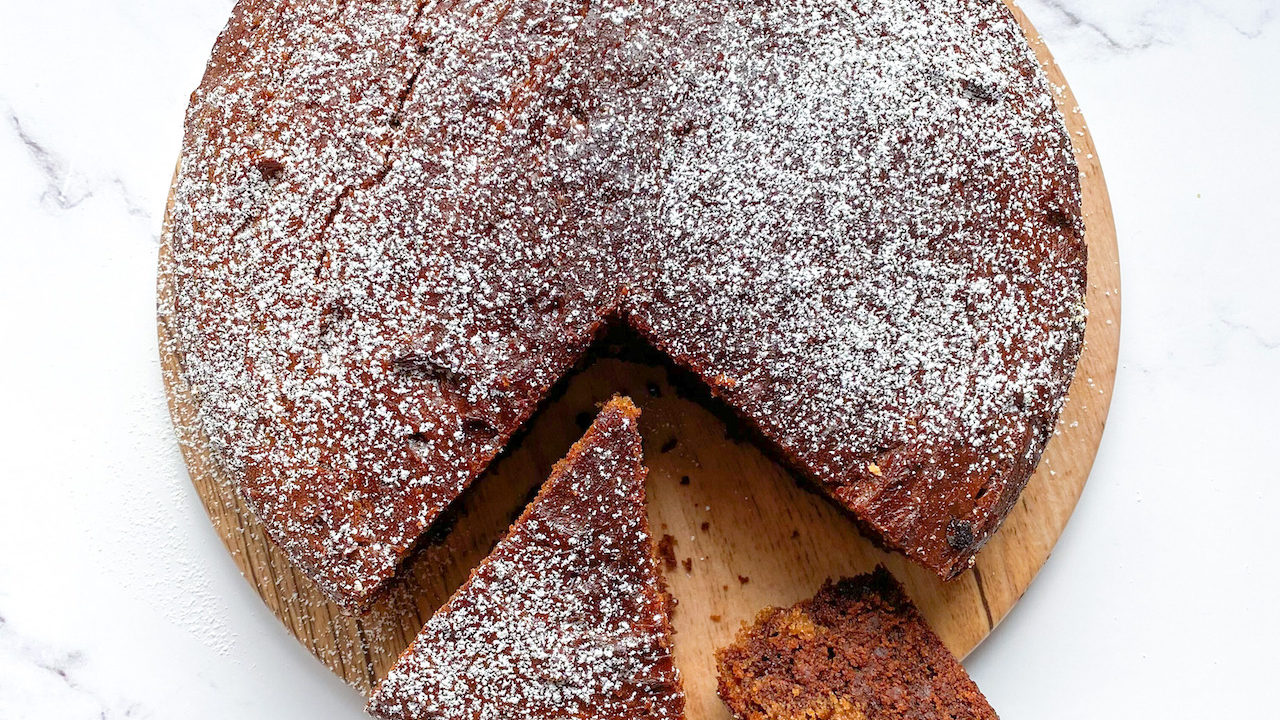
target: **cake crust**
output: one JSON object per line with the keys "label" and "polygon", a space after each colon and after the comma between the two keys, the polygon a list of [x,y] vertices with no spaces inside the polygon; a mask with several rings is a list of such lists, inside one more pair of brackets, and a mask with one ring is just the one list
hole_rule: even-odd
{"label": "cake crust", "polygon": [[335,601],[352,611],[367,605],[420,535],[484,468],[607,324],[626,323],[710,386],[796,470],[851,512],[868,534],[948,578],[965,569],[1011,508],[1039,459],[1070,382],[1083,337],[1084,249],[1075,163],[1047,84],[1008,10],[993,0],[855,3],[848,9],[814,1],[740,4],[707,0],[539,4],[240,0],[191,103],[172,213],[176,348],[213,450],[275,541]]}
{"label": "cake crust", "polygon": [[379,687],[367,706],[371,715],[388,720],[550,720],[569,717],[585,720],[678,720],[683,717],[684,696],[672,657],[668,597],[660,577],[646,515],[641,443],[636,427],[639,412],[628,398],[615,398],[606,405],[585,435],[556,466],[546,484],[505,536],[446,604],[434,614]]}
{"label": "cake crust", "polygon": [[733,644],[717,652],[718,693],[738,720],[996,720],[996,714],[964,670],[928,626],[896,580],[881,566],[872,574],[825,583],[817,595],[790,608],[766,608],[750,626],[744,626]]}

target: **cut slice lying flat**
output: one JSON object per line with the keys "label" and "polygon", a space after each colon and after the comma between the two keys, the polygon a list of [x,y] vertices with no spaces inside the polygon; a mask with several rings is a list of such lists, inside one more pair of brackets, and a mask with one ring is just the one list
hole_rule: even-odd
{"label": "cut slice lying flat", "polygon": [[895,579],[882,566],[873,573],[826,584],[815,597],[787,609],[770,608],[761,612],[753,625],[742,630],[735,642],[718,653],[719,694],[738,720],[996,720],[996,715],[966,672],[936,636]]}
{"label": "cut slice lying flat", "polygon": [[539,494],[469,579],[431,619],[390,672],[369,703],[368,712],[379,718],[415,720],[519,720],[527,718],[672,719],[683,717],[684,696],[672,658],[667,596],[659,575],[645,511],[644,469],[637,426],[639,411],[627,398],[612,399],[588,431],[554,470]]}

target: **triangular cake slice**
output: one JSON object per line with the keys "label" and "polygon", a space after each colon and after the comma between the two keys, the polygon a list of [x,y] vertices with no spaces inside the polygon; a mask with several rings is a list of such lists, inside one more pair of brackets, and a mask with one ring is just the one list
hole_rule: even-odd
{"label": "triangular cake slice", "polygon": [[514,720],[550,718],[675,720],[683,715],[684,697],[672,656],[667,596],[658,571],[645,510],[645,475],[637,426],[639,411],[628,398],[614,398],[556,468],[533,502],[454,596],[432,617],[374,694],[367,709],[375,717],[400,720]]}
{"label": "triangular cake slice", "polygon": [[934,633],[892,575],[881,566],[873,573],[826,583],[816,596],[786,609],[769,608],[761,612],[753,625],[743,628],[734,643],[718,652],[719,694],[737,720],[996,720],[997,716],[969,676]]}

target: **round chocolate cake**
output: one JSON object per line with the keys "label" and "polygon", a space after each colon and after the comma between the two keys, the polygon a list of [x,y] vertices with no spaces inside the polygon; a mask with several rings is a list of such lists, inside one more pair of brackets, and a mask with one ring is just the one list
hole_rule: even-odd
{"label": "round chocolate cake", "polygon": [[963,571],[1009,511],[1039,460],[1073,376],[1084,330],[1085,252],[1076,166],[1051,90],[1010,12],[997,0],[566,0],[401,2],[240,0],[191,103],[170,220],[176,348],[212,450],[274,539],[331,598],[350,610],[366,605],[426,528],[486,466],[605,327],[622,323],[697,376],[759,434],[767,448],[853,515],[867,534],[947,578]]}

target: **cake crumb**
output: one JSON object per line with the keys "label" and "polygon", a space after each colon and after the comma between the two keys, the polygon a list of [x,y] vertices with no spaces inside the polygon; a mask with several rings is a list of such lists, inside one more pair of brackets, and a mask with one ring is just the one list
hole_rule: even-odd
{"label": "cake crumb", "polygon": [[663,534],[657,546],[656,552],[658,556],[662,561],[664,568],[669,571],[674,570],[677,564],[677,560],[674,553],[675,538],[668,534]]}

